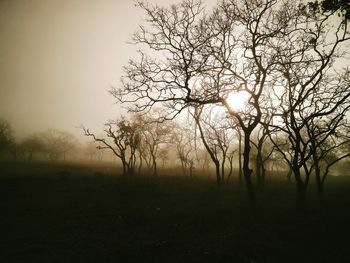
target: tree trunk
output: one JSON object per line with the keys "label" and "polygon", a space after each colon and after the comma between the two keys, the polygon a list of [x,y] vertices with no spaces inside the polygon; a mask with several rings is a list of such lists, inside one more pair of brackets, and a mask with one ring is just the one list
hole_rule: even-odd
{"label": "tree trunk", "polygon": [[134,175],[134,166],[133,165],[127,164],[127,174],[130,176]]}
{"label": "tree trunk", "polygon": [[140,159],[138,170],[138,175],[141,175],[141,172],[143,163],[143,159],[141,155],[140,156],[139,160]]}
{"label": "tree trunk", "polygon": [[215,168],[217,180],[217,184],[220,185],[221,182],[220,177],[220,164],[217,158],[214,153],[210,148],[205,139],[203,129],[202,131],[202,127],[199,121],[199,116],[198,116],[194,118],[196,119],[195,120],[200,132],[200,136],[205,147],[215,165]]}
{"label": "tree trunk", "polygon": [[261,168],[262,169],[261,172],[261,187],[264,188],[265,186],[266,172],[266,170],[263,164]]}
{"label": "tree trunk", "polygon": [[152,157],[153,169],[153,175],[156,176],[157,176],[157,165],[156,158],[152,153]]}
{"label": "tree trunk", "polygon": [[194,178],[193,177],[193,163],[190,163],[189,165],[189,169],[190,179]]}
{"label": "tree trunk", "polygon": [[258,152],[256,156],[256,172],[257,186],[260,187],[261,185],[261,166],[259,153],[259,149],[258,148]]}
{"label": "tree trunk", "polygon": [[127,175],[127,171],[126,162],[122,160],[123,170],[123,174],[124,176]]}
{"label": "tree trunk", "polygon": [[252,171],[253,170],[249,168],[249,164],[250,150],[251,149],[250,142],[250,137],[251,131],[245,131],[244,142],[243,161],[243,174],[245,179],[247,190],[248,196],[250,200],[252,205],[255,206],[256,204],[256,199],[255,192],[251,178]]}
{"label": "tree trunk", "polygon": [[306,209],[306,186],[302,180],[301,178],[300,171],[298,167],[294,167],[293,170],[294,175],[295,177],[297,190],[296,205],[296,209],[301,212],[304,212]]}
{"label": "tree trunk", "polygon": [[221,165],[221,182],[225,182],[225,157],[223,154],[223,159]]}
{"label": "tree trunk", "polygon": [[183,176],[186,176],[187,172],[187,168],[184,160],[184,157],[180,156],[180,160],[182,169]]}
{"label": "tree trunk", "polygon": [[262,149],[259,147],[257,148],[258,152],[256,158],[256,171],[257,183],[258,187],[263,189],[265,184],[265,168],[263,162],[263,160],[261,152]]}
{"label": "tree trunk", "polygon": [[320,206],[322,209],[324,206],[324,187],[323,183],[321,179],[321,173],[319,167],[318,168],[316,164],[315,174],[316,176],[316,181],[317,193]]}
{"label": "tree trunk", "polygon": [[213,160],[215,165],[215,171],[218,185],[222,184],[221,183],[220,169],[220,165],[219,161],[215,160]]}
{"label": "tree trunk", "polygon": [[229,164],[230,168],[229,173],[226,180],[228,182],[231,176],[232,176],[233,170],[233,162],[232,164],[233,160],[233,155],[229,157]]}
{"label": "tree trunk", "polygon": [[242,135],[240,131],[238,132],[239,136],[239,143],[238,152],[239,172],[238,176],[239,182],[242,182],[242,176],[243,178],[242,169]]}

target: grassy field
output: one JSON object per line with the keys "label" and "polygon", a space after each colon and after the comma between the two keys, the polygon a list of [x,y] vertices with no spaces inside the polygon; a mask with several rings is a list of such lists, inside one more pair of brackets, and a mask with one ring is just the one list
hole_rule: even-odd
{"label": "grassy field", "polygon": [[350,177],[330,177],[326,186],[327,210],[320,211],[314,198],[313,187],[310,188],[308,213],[303,214],[296,213],[294,206],[294,185],[285,181],[269,179],[264,192],[258,192],[259,208],[254,214],[248,205],[244,186],[234,181],[219,188],[214,180],[168,176],[128,178],[108,175],[106,171],[112,171],[101,167],[86,167],[75,165],[17,164],[2,163],[0,167],[0,213],[1,245],[0,262],[116,262],[120,263],[137,262],[239,262],[245,263],[282,262],[350,262]]}

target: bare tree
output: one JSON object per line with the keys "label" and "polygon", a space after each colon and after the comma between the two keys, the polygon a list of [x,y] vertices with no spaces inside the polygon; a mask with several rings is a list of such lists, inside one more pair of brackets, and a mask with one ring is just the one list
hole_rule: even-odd
{"label": "bare tree", "polygon": [[[268,134],[269,132],[268,127],[265,125],[258,125],[256,131],[254,135],[256,135],[254,139],[253,137],[251,142],[254,146],[256,151],[255,164],[256,171],[255,172],[258,187],[264,188],[265,184],[266,174],[266,163],[269,161],[275,150],[275,148],[272,143],[268,140],[269,138]],[[268,123],[266,119],[272,117],[270,116],[266,116],[268,117],[264,118],[264,123]]]}
{"label": "bare tree", "polygon": [[[139,32],[134,37],[135,42],[147,47],[151,50],[163,55],[151,59],[145,52],[141,51],[141,59],[137,61],[131,61],[126,69],[126,76],[124,80],[124,89],[115,90],[111,93],[123,102],[134,102],[136,111],[146,110],[158,102],[164,103],[170,110],[168,117],[172,117],[190,105],[198,105],[219,103],[225,106],[233,117],[237,118],[244,134],[243,171],[250,199],[255,201],[255,196],[251,179],[252,171],[249,166],[250,150],[250,135],[261,119],[261,112],[259,100],[264,89],[270,82],[268,76],[274,63],[271,54],[267,51],[268,39],[280,37],[284,33],[284,29],[294,14],[285,13],[285,6],[277,5],[275,1],[267,1],[263,4],[258,1],[226,1],[208,17],[204,14],[201,4],[193,1],[185,1],[178,5],[173,5],[170,9],[150,6],[141,2],[140,5],[146,12],[150,28],[141,27]],[[248,115],[243,115],[233,109],[226,100],[229,93],[233,91],[239,92],[243,90],[250,94],[249,104],[251,108]],[[273,14],[278,13],[288,15],[285,17]]]}
{"label": "bare tree", "polygon": [[[226,113],[216,107],[212,107],[209,111],[205,112],[205,106],[196,107],[193,114],[197,127],[198,127],[201,139],[211,159],[215,166],[215,171],[218,184],[225,181],[226,161],[229,161],[230,172],[232,175],[232,162],[233,158],[232,151],[231,147],[234,135],[232,131],[232,124],[227,117]],[[230,153],[231,158],[228,157]]]}
{"label": "bare tree", "polygon": [[[274,113],[273,128],[278,132],[284,134],[287,141],[282,146],[290,145],[288,153],[281,148],[281,144],[276,143],[279,135],[275,133],[271,138],[277,148],[284,157],[293,172],[297,187],[297,206],[302,210],[305,206],[306,192],[310,176],[313,172],[311,148],[315,142],[314,133],[315,126],[323,123],[325,132],[320,136],[325,138],[330,134],[338,129],[339,123],[336,116],[343,116],[349,110],[349,70],[335,67],[337,61],[341,62],[346,55],[340,48],[342,44],[349,40],[347,25],[343,20],[334,18],[330,14],[324,15],[311,13],[304,8],[305,15],[298,18],[298,27],[294,27],[284,38],[282,43],[274,47],[278,56],[280,76],[276,78],[274,94],[276,104]],[[323,122],[324,118],[331,121],[327,123]]]}
{"label": "bare tree", "polygon": [[195,146],[196,137],[193,131],[193,129],[189,128],[194,125],[187,125],[188,127],[183,127],[180,123],[175,123],[171,135],[170,141],[174,144],[177,156],[179,158],[181,165],[183,176],[188,174],[192,178],[194,165],[196,157],[196,144]]}
{"label": "bare tree", "polygon": [[[153,171],[153,175],[157,175],[157,168],[158,166],[157,161],[163,145],[169,142],[169,139],[171,135],[172,124],[169,122],[158,122],[158,118],[154,118],[154,116],[144,116],[144,121],[142,131],[142,141],[146,148],[150,159],[150,166]],[[156,113],[153,111],[154,115]]]}
{"label": "bare tree", "polygon": [[[331,14],[312,15],[304,6],[294,1],[260,0],[223,0],[209,15],[205,13],[200,2],[188,1],[166,8],[155,6],[140,2],[139,6],[146,12],[148,26],[141,26],[139,31],[134,35],[134,42],[142,47],[139,60],[131,60],[125,70],[126,74],[123,80],[123,88],[110,91],[120,102],[132,102],[134,111],[147,111],[157,103],[161,103],[168,108],[161,118],[166,119],[173,118],[187,107],[209,104],[219,104],[224,106],[230,115],[238,121],[243,135],[243,162],[242,169],[250,199],[254,202],[256,198],[251,177],[252,171],[250,166],[251,152],[251,136],[264,115],[263,102],[272,91],[281,96],[278,90],[286,85],[290,87],[289,91],[295,95],[300,94],[299,101],[303,102],[308,95],[307,89],[310,85],[317,86],[319,78],[323,78],[324,71],[331,63],[339,44],[347,39],[347,28],[344,21],[336,25],[330,20]],[[245,111],[237,110],[227,99],[231,93],[237,94],[243,91],[249,95]],[[285,99],[289,94],[284,93],[285,98],[277,96],[284,104],[284,108],[288,107],[291,103]],[[298,190],[302,196],[303,183],[298,179]],[[335,28],[335,31],[325,30],[327,26]],[[328,36],[335,35],[335,39]],[[292,111],[296,109],[294,104]]]}
{"label": "bare tree", "polygon": [[97,142],[102,146],[97,146],[101,149],[109,149],[121,160],[123,168],[123,175],[133,175],[136,161],[136,152],[139,145],[141,136],[138,122],[129,121],[124,118],[114,121],[110,121],[106,123],[104,131],[107,138],[99,137],[92,133],[87,128],[83,127],[84,132],[86,137],[87,136],[91,137]]}
{"label": "bare tree", "polygon": [[218,150],[216,146],[217,145],[210,145],[207,140],[204,129],[203,130],[202,125],[200,121],[203,107],[200,108],[196,107],[193,116],[198,127],[201,139],[205,148],[209,154],[210,157],[215,166],[215,171],[217,182],[219,185],[221,183],[220,166],[220,160],[218,154]]}
{"label": "bare tree", "polygon": [[310,170],[314,170],[316,180],[317,192],[321,207],[324,205],[324,183],[332,167],[341,160],[350,156],[349,148],[350,144],[350,140],[349,127],[346,121],[344,112],[340,111],[318,121],[313,120],[310,122],[306,123],[309,139],[310,137],[310,149],[311,161],[312,161]]}

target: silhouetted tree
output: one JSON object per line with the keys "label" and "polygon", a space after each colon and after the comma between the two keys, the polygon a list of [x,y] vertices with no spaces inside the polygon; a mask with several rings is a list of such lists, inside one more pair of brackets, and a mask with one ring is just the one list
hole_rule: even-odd
{"label": "silhouetted tree", "polygon": [[210,144],[207,139],[206,136],[205,132],[200,121],[203,108],[201,107],[196,107],[193,116],[198,127],[201,139],[205,148],[209,154],[210,157],[215,167],[215,171],[217,182],[219,185],[221,183],[220,166],[220,161],[216,145],[210,145]]}
{"label": "silhouetted tree", "polygon": [[[181,125],[183,124],[176,123],[173,128],[171,132],[171,136],[170,141],[174,144],[177,157],[180,161],[183,175],[189,174],[190,177],[192,177],[193,170],[196,157],[196,145],[193,145],[197,142],[194,134],[193,129]],[[186,126],[192,126],[191,124]]]}
{"label": "silhouetted tree", "polygon": [[255,162],[257,182],[258,187],[264,188],[265,184],[266,169],[265,164],[265,163],[270,157],[274,148],[275,147],[271,147],[268,151],[264,146],[266,145],[266,141],[268,138],[268,129],[263,126],[259,125],[256,134],[256,141],[252,140],[252,144],[255,146],[256,150],[256,157]]}
{"label": "silhouetted tree", "polygon": [[243,138],[242,133],[240,127],[237,127],[235,130],[238,136],[238,178],[241,183],[243,175],[242,172],[242,136]]}
{"label": "silhouetted tree", "polygon": [[215,166],[215,170],[217,181],[218,183],[225,182],[226,161],[229,161],[230,173],[232,173],[232,165],[233,155],[230,159],[228,154],[232,155],[232,151],[231,147],[234,136],[232,130],[232,124],[227,117],[226,113],[216,106],[205,112],[205,107],[201,106],[194,109],[193,117],[199,130],[200,137]]}
{"label": "silhouetted tree", "polygon": [[[272,155],[275,149],[273,145],[269,140],[269,135],[268,137],[269,132],[268,125],[271,121],[273,116],[268,110],[264,110],[264,113],[261,119],[260,123],[256,128],[253,134],[251,142],[255,147],[256,152],[255,161],[255,167],[256,169],[255,174],[257,178],[257,186],[263,189],[265,185],[266,169],[266,164]],[[262,102],[263,108],[268,108],[270,99],[264,97],[264,101]]]}
{"label": "silhouetted tree", "polygon": [[345,108],[329,116],[323,117],[322,120],[312,120],[306,123],[308,135],[310,141],[311,169],[315,174],[318,197],[322,207],[324,203],[324,183],[332,167],[341,160],[350,156],[349,148],[350,144],[350,140],[349,127],[345,118]]}
{"label": "silhouetted tree", "polygon": [[144,121],[141,133],[142,133],[142,141],[146,148],[147,153],[151,161],[150,163],[151,168],[153,171],[153,175],[157,175],[157,161],[162,148],[161,148],[164,144],[168,143],[171,136],[172,123],[168,122],[159,122],[159,118],[155,117],[157,114],[158,110],[152,111],[152,113],[144,117]]}
{"label": "silhouetted tree", "polygon": [[139,123],[132,120],[127,120],[124,118],[120,118],[122,119],[106,122],[104,131],[107,138],[98,137],[93,133],[90,132],[88,128],[83,127],[84,132],[85,136],[89,136],[93,138],[96,142],[100,143],[99,149],[109,149],[121,160],[123,168],[123,175],[133,175],[136,161],[136,152],[140,142],[141,137]]}
{"label": "silhouetted tree", "polygon": [[341,45],[349,39],[347,25],[343,20],[320,14],[310,15],[308,14],[299,18],[298,27],[293,26],[288,34],[279,43],[272,47],[278,55],[276,59],[279,63],[278,70],[280,74],[276,76],[274,85],[277,86],[274,90],[275,106],[274,118],[272,126],[288,140],[282,146],[289,146],[289,152],[285,151],[277,141],[281,135],[276,134],[270,137],[292,170],[294,175],[297,187],[297,206],[301,209],[305,207],[306,192],[310,176],[313,170],[309,163],[313,161],[311,148],[314,138],[310,136],[315,123],[324,124],[324,129],[328,134],[333,130],[337,130],[337,121],[330,121],[330,126],[322,120],[328,119],[332,120],[337,114],[341,116],[349,110],[349,71],[340,67],[336,69],[335,64],[343,59],[345,54],[340,49]]}
{"label": "silhouetted tree", "polygon": [[[345,22],[330,21],[331,16],[326,14],[312,14],[296,1],[257,0],[224,0],[207,16],[200,2],[186,1],[168,8],[153,6],[139,1],[139,5],[146,13],[148,26],[141,26],[139,31],[134,35],[133,41],[142,47],[139,60],[131,60],[125,70],[126,74],[123,80],[123,88],[110,91],[120,102],[132,102],[134,111],[147,111],[157,103],[162,103],[166,108],[161,119],[171,119],[188,107],[210,104],[221,104],[226,108],[229,115],[236,119],[240,126],[243,136],[243,162],[242,169],[251,202],[256,201],[253,183],[251,178],[252,170],[250,166],[251,152],[251,136],[264,115],[263,101],[274,92],[279,95],[279,89],[285,85],[285,81],[291,83],[291,93],[305,94],[297,86],[317,85],[318,78],[331,63],[339,44],[347,39],[347,27]],[[245,92],[249,97],[246,107],[243,111],[237,110],[227,100],[230,93]],[[301,197],[305,191],[304,184],[298,179],[298,196]],[[287,106],[291,103],[278,96]],[[335,35],[335,41],[328,36]],[[305,101],[302,94],[299,101]],[[333,27],[334,31],[329,31],[328,27]]]}

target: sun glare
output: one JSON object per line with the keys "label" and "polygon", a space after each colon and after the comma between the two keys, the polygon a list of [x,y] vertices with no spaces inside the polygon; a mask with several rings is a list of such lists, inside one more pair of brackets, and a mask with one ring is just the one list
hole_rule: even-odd
{"label": "sun glare", "polygon": [[243,111],[246,109],[249,97],[249,95],[247,92],[243,91],[239,92],[232,92],[228,95],[227,100],[227,101],[231,108],[235,111]]}

